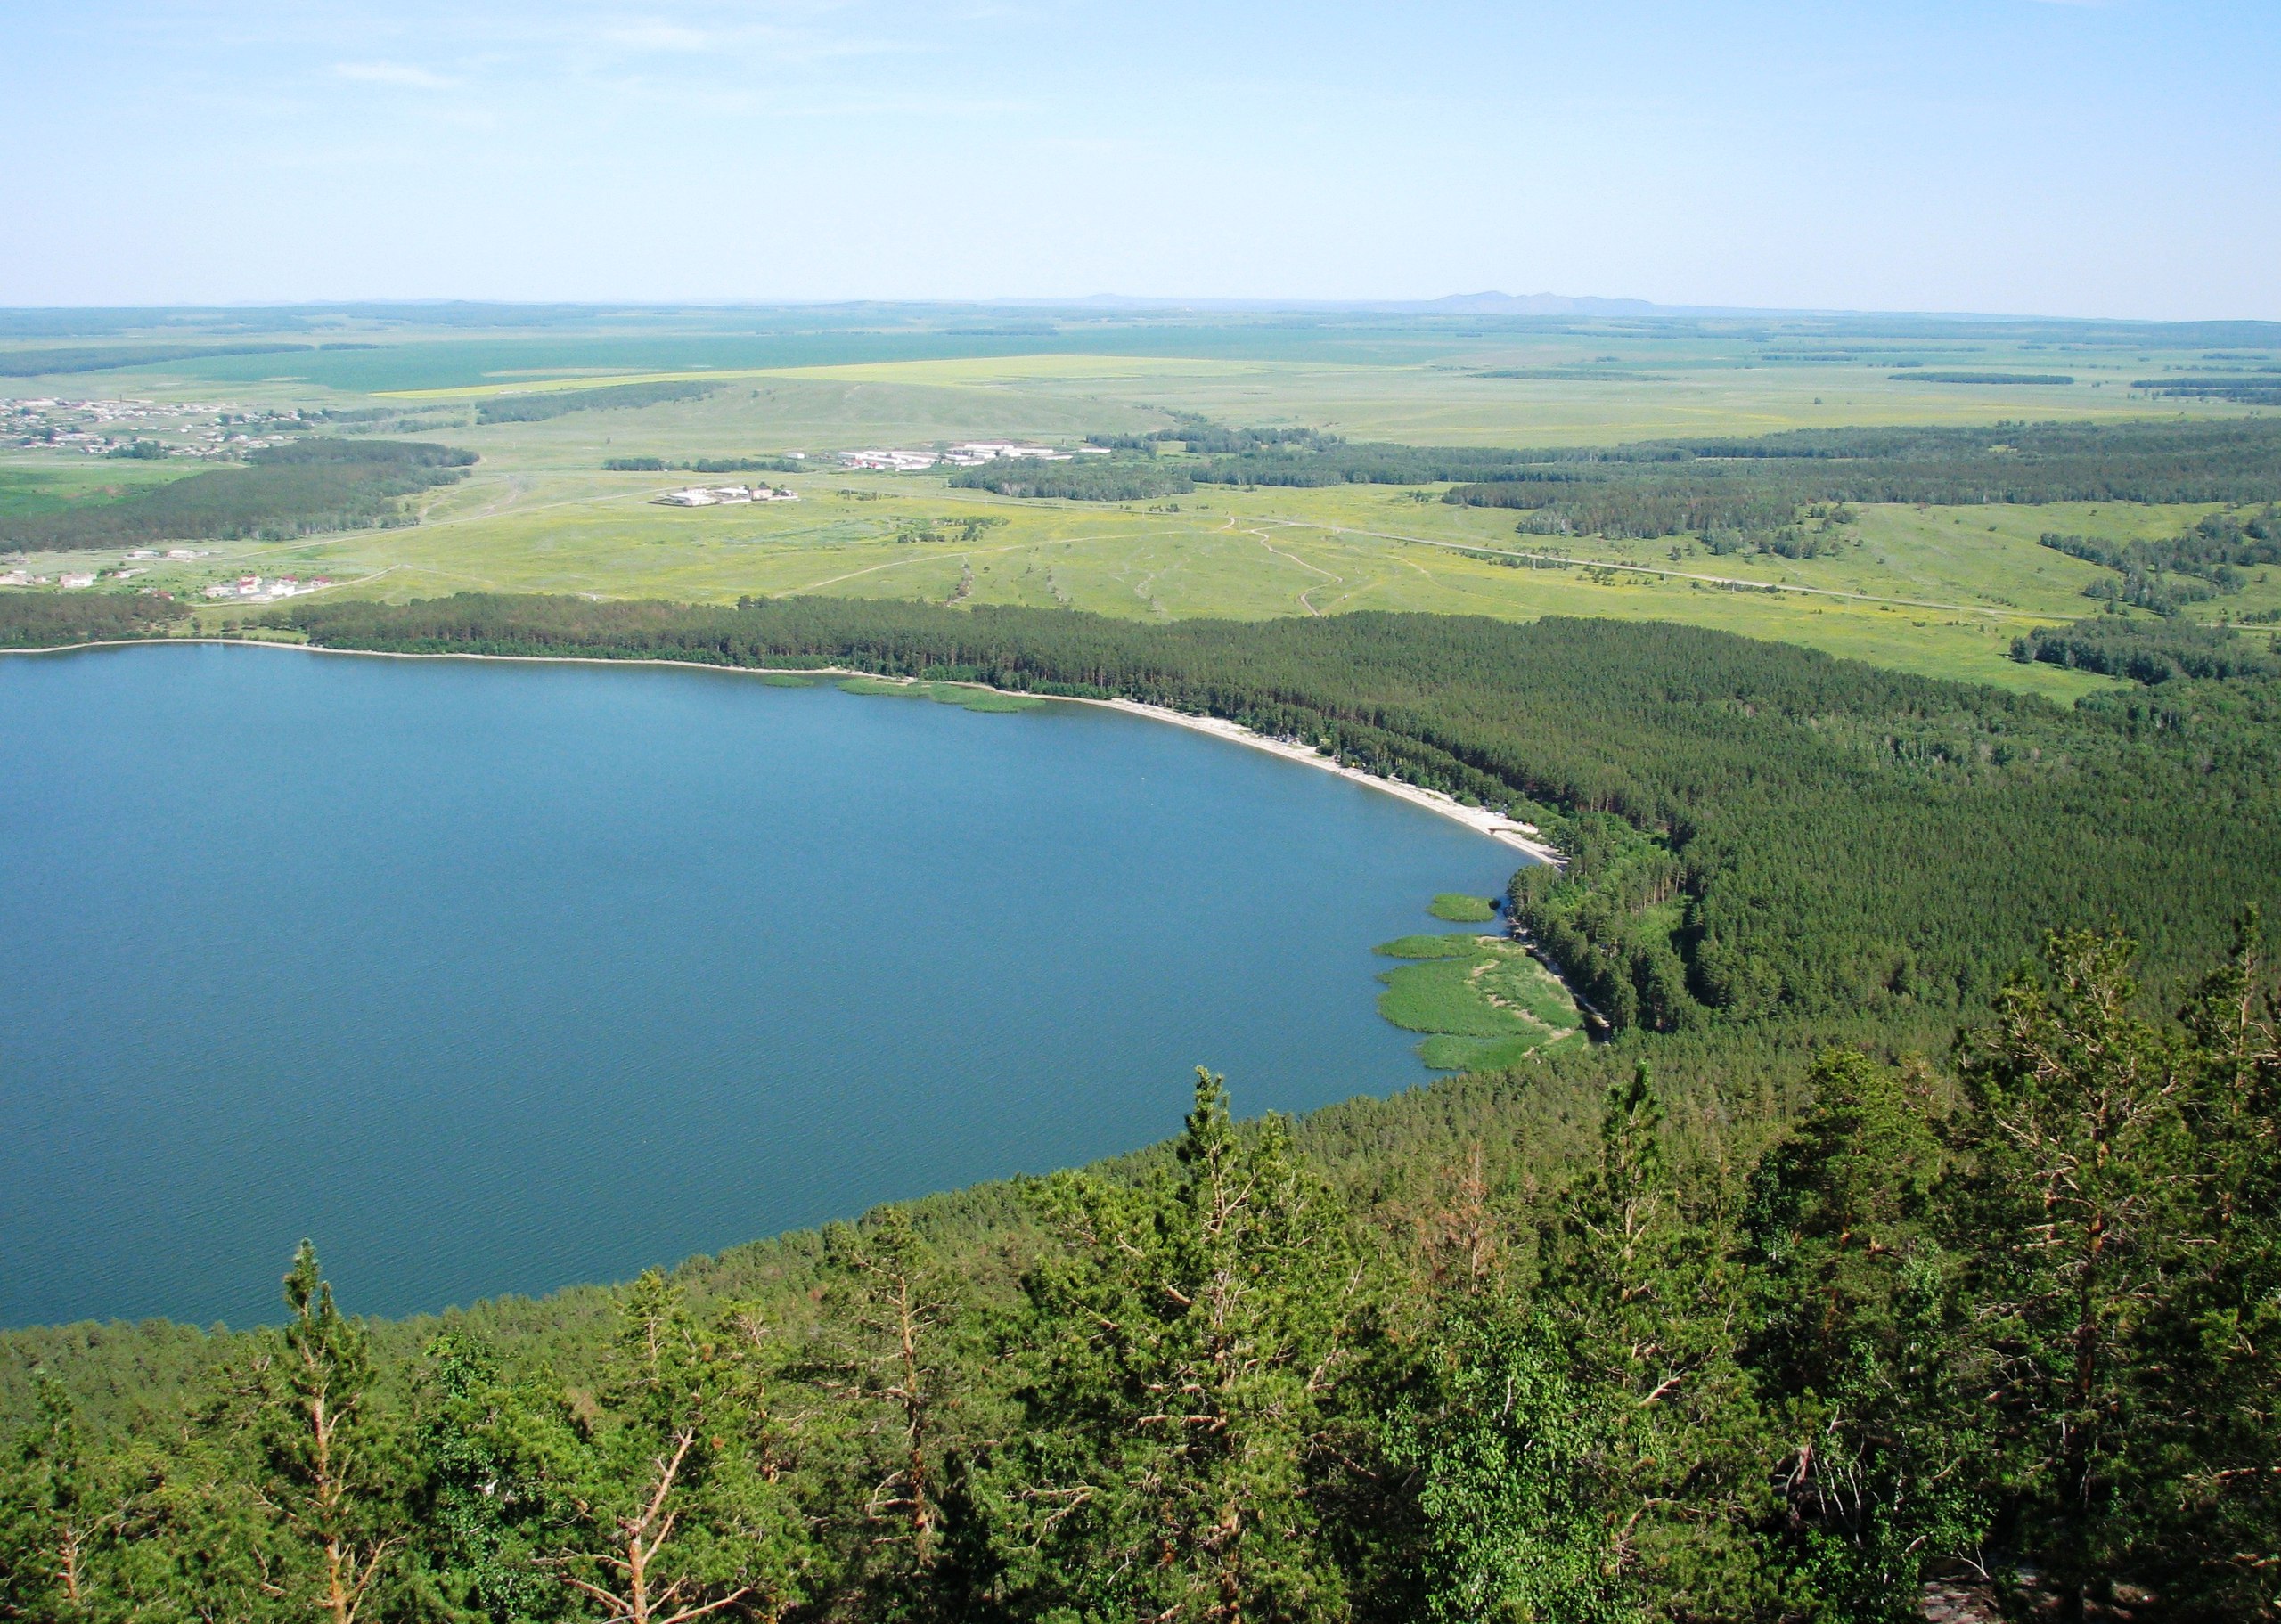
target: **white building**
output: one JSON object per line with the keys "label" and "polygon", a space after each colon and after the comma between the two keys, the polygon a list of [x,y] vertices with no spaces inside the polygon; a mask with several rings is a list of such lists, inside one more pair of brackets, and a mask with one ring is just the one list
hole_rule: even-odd
{"label": "white building", "polygon": [[1009,458],[1047,461],[1073,460],[1073,453],[1058,450],[1051,446],[1008,442],[970,442],[952,446],[944,459],[958,466],[973,467],[995,460]]}
{"label": "white building", "polygon": [[879,469],[888,471],[920,471],[933,467],[942,459],[935,452],[876,448],[839,453],[840,460],[846,467]]}
{"label": "white building", "polygon": [[58,576],[58,585],[64,590],[73,590],[91,587],[95,583],[96,575],[93,572],[64,572]]}
{"label": "white building", "polygon": [[666,494],[653,499],[657,503],[683,507],[748,503],[760,502],[787,502],[798,500],[797,494],[789,489],[773,488],[764,484],[751,486],[692,487]]}

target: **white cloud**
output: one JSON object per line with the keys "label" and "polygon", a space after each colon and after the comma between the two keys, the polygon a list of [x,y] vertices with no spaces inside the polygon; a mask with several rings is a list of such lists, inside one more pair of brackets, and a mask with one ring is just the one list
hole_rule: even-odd
{"label": "white cloud", "polygon": [[439,90],[454,87],[454,81],[417,67],[383,61],[335,64],[334,71],[339,77],[362,82],[421,89]]}

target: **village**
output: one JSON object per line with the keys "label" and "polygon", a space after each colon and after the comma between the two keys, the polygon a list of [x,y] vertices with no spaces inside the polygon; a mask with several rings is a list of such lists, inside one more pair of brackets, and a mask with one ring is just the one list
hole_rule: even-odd
{"label": "village", "polygon": [[244,575],[231,582],[215,583],[204,589],[204,595],[209,599],[227,599],[249,601],[272,601],[325,589],[334,584],[329,576],[314,576],[305,580],[290,575],[266,579],[257,575]]}
{"label": "village", "polygon": [[310,419],[305,412],[255,413],[226,403],[161,403],[145,399],[67,399],[57,397],[28,397],[0,402],[0,441],[21,447],[75,452],[90,456],[216,459],[291,442]]}
{"label": "village", "polygon": [[53,575],[32,574],[20,555],[9,562],[9,567],[0,571],[0,586],[25,588],[53,585],[63,591],[82,590],[95,586],[100,581],[125,582],[147,573],[147,567],[159,561],[188,562],[211,556],[211,551],[176,545],[162,551],[150,547],[127,551],[121,567],[112,569],[63,570]]}

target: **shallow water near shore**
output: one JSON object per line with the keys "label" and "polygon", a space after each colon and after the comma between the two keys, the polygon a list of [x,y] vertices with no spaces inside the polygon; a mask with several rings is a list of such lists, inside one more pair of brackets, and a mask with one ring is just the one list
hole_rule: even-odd
{"label": "shallow water near shore", "polygon": [[1376,1016],[1373,943],[1420,928],[1435,892],[1500,890],[1518,855],[1402,801],[1244,747],[1097,707],[1054,705],[1004,715],[699,670],[339,657],[253,648],[155,645],[0,661],[0,1325],[150,1316],[242,1324],[277,1318],[276,1282],[298,1238],[315,1237],[347,1308],[389,1315],[607,1278],[925,1192],[1121,1152],[1176,1131],[1197,1064],[1226,1073],[1239,1112],[1295,1111],[1425,1081],[1414,1042]]}

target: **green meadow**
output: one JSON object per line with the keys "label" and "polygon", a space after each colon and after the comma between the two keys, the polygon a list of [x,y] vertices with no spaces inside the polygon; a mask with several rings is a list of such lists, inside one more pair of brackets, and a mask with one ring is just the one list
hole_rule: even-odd
{"label": "green meadow", "polygon": [[[1864,508],[1839,552],[1811,559],[1708,556],[1695,543],[1517,536],[1504,513],[1415,501],[1400,488],[1359,486],[1314,490],[1210,490],[1169,503],[1092,504],[1018,502],[921,477],[828,474],[780,478],[803,494],[798,503],[674,510],[650,500],[675,478],[569,469],[516,473],[486,459],[465,484],[431,494],[422,525],[272,543],[222,543],[197,567],[175,567],[183,585],[234,572],[330,574],[347,589],[401,600],[465,590],[552,592],[707,601],[801,593],[1073,608],[1125,617],[1263,617],[1380,608],[1532,618],[1549,614],[1676,620],[1791,641],[1904,669],[2072,697],[2100,680],[2007,658],[2011,641],[2032,625],[2073,620],[2097,607],[2081,595],[2102,570],[2036,543],[2044,527],[2120,538],[2179,529],[2211,509],[2062,508],[1942,510]],[[2281,587],[2258,579],[2228,606],[2250,613],[2281,603]],[[1575,560],[1560,568],[1515,567],[1523,553]],[[999,520],[963,539],[974,519]]]}
{"label": "green meadow", "polygon": [[1407,936],[1375,948],[1378,955],[1405,961],[1379,976],[1386,988],[1378,1000],[1380,1014],[1394,1025],[1425,1035],[1418,1051],[1427,1065],[1436,1070],[1471,1070],[1503,1065],[1577,1032],[1583,1024],[1574,998],[1561,982],[1520,943],[1503,938],[1460,934]]}
{"label": "green meadow", "polygon": [[116,500],[138,488],[166,483],[205,469],[197,462],[97,458],[77,453],[20,455],[0,455],[0,518],[33,517],[64,511],[81,503]]}
{"label": "green meadow", "polygon": [[1010,713],[1035,708],[1046,702],[1034,696],[1004,692],[969,684],[933,681],[904,681],[872,677],[854,677],[842,680],[836,685],[843,692],[862,696],[920,698],[982,713]]}
{"label": "green meadow", "polygon": [[[152,571],[151,583],[188,592],[237,572],[331,575],[338,591],[404,600],[470,589],[707,600],[802,593],[1069,608],[1132,618],[1304,616],[1361,609],[1680,620],[1913,670],[2072,698],[2106,680],[2007,657],[2015,636],[2087,614],[2099,567],[2036,544],[2047,529],[2116,540],[2173,535],[2210,506],[1861,507],[1819,557],[1709,553],[1692,537],[1631,541],[1517,535],[1510,511],[1443,504],[1438,486],[1210,487],[1157,502],[1034,502],[949,486],[937,476],[842,471],[833,453],[866,446],[1155,432],[1193,414],[1233,426],[1290,426],[1417,445],[1566,446],[1822,427],[2242,414],[2258,410],[2207,399],[2152,399],[2134,383],[2210,369],[2211,332],[2118,324],[1707,319],[1599,321],[1315,315],[678,311],[564,317],[545,331],[472,331],[354,314],[295,341],[344,345],[20,379],[13,393],[328,409],[342,431],[442,441],[480,454],[465,480],[422,494],[418,526],[266,543],[214,543],[210,558]],[[652,498],[706,475],[604,471],[608,460],[775,457],[799,452],[816,471],[767,477],[799,494],[798,503],[676,509]],[[22,447],[0,451],[0,511],[92,499],[192,465],[109,461]],[[536,393],[555,397],[639,380],[717,383],[703,397],[576,410],[534,421],[479,421],[483,402]],[[2262,571],[2228,600],[2188,612],[2252,618],[2281,606],[2281,585]],[[1973,376],[2071,379],[2066,384],[1954,382]],[[94,552],[52,562],[81,568],[114,560]]]}

